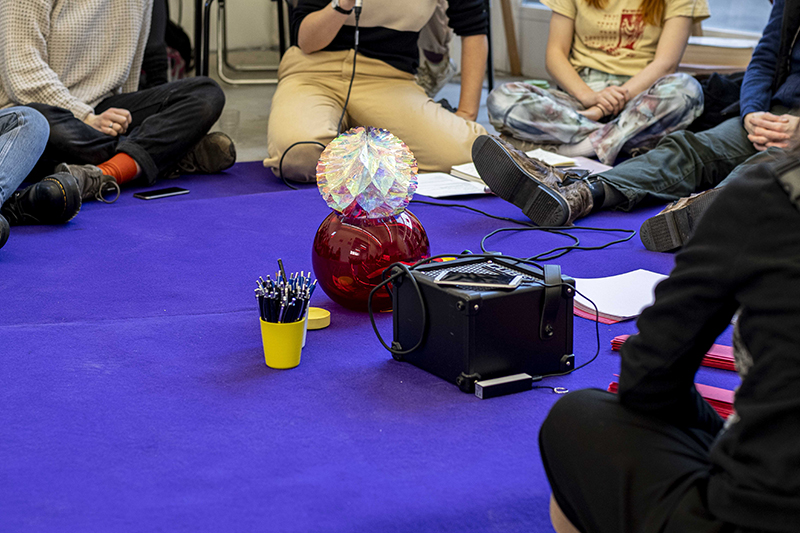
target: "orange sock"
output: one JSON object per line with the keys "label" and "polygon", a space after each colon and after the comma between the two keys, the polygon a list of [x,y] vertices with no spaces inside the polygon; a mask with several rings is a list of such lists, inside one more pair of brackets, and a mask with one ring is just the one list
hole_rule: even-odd
{"label": "orange sock", "polygon": [[118,153],[109,160],[97,166],[103,171],[103,173],[114,177],[118,184],[121,184],[132,180],[138,177],[139,172],[135,160],[126,153]]}

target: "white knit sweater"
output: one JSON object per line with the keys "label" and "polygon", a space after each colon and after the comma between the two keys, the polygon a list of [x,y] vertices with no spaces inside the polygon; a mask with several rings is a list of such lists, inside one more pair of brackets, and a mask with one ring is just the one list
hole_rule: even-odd
{"label": "white knit sweater", "polygon": [[135,91],[138,86],[142,60],[150,26],[152,7],[152,0],[0,0],[0,108],[29,103],[43,103],[67,109],[82,121],[100,101],[114,94]]}

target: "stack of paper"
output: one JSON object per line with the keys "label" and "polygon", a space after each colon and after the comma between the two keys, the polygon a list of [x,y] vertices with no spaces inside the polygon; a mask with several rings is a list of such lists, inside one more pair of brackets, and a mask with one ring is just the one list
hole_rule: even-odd
{"label": "stack of paper", "polygon": [[[701,365],[708,367],[726,370],[735,371],[735,360],[733,354],[733,348],[729,346],[714,344],[703,358]],[[613,338],[611,342],[612,350],[617,351],[621,348],[622,344],[628,339],[630,335],[620,335]]]}
{"label": "stack of paper", "polygon": [[455,177],[449,174],[436,172],[434,173],[418,173],[418,179],[417,194],[434,198],[440,198],[456,196],[483,194],[488,194],[486,187],[482,182],[469,181]]}
{"label": "stack of paper", "polygon": [[[540,149],[536,149],[525,153],[529,157],[537,159],[545,163],[555,167],[571,167],[577,165],[574,159]],[[453,166],[450,173],[455,176],[466,180],[482,182],[482,181],[473,162]]]}
{"label": "stack of paper", "polygon": [[642,310],[653,303],[655,286],[668,276],[641,269],[623,274],[602,278],[581,279],[575,278],[576,288],[581,294],[576,294],[574,301],[574,315],[594,321],[595,317],[595,309],[588,300],[592,300],[599,310],[598,321],[605,324],[611,324],[637,317]]}
{"label": "stack of paper", "polygon": [[[695,386],[698,392],[724,420],[735,412],[733,407],[734,395],[733,391],[696,383]],[[618,382],[611,382],[607,390],[615,394],[618,392]]]}

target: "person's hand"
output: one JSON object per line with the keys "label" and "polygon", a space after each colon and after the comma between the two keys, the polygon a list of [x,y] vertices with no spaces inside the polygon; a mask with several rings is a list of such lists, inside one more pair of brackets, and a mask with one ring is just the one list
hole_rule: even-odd
{"label": "person's hand", "polygon": [[596,122],[602,119],[605,115],[604,111],[599,105],[595,105],[590,108],[577,112]]}
{"label": "person's hand", "polygon": [[609,86],[600,91],[588,94],[580,101],[584,106],[588,110],[594,106],[598,106],[603,112],[604,116],[611,115],[615,115],[622,111],[629,98],[627,89],[617,86]]}
{"label": "person's hand", "polygon": [[129,110],[118,108],[110,108],[99,115],[91,113],[84,119],[85,123],[100,132],[115,137],[125,133],[130,125],[132,118]]}
{"label": "person's hand", "polygon": [[475,122],[477,118],[477,112],[474,113],[466,111],[460,108],[456,110],[454,114],[463,118],[466,120]]}
{"label": "person's hand", "polygon": [[786,126],[786,131],[790,137],[787,140],[779,142],[770,142],[766,144],[766,148],[775,147],[781,148],[785,150],[795,149],[800,143],[800,117],[787,115],[783,116],[787,119]]}
{"label": "person's hand", "polygon": [[748,138],[757,150],[763,151],[770,147],[789,148],[792,144],[792,140],[797,134],[799,118],[788,115],[777,115],[767,112],[754,112],[746,115],[744,119],[744,127],[748,134]]}

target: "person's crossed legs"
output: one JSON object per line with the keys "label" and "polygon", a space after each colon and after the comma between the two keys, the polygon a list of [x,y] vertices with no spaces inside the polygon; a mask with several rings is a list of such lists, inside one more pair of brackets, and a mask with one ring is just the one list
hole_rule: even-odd
{"label": "person's crossed legs", "polygon": [[[235,161],[235,150],[229,137],[220,133],[206,135],[221,114],[225,101],[224,93],[212,79],[202,77],[180,80],[140,91],[110,96],[95,107],[95,115],[105,118],[93,127],[78,119],[68,110],[42,104],[29,104],[47,118],[51,129],[50,139],[43,155],[41,165],[46,168],[61,162],[70,163],[59,168],[72,173],[81,182],[84,200],[97,197],[112,177],[115,183],[123,183],[141,177],[149,183],[172,172],[190,172],[215,173],[230,167]],[[125,115],[130,122],[120,126],[120,122]]]}
{"label": "person's crossed legs", "polygon": [[680,428],[623,407],[614,394],[592,389],[573,392],[563,397],[555,404],[542,426],[539,437],[542,460],[552,489],[551,517],[558,532],[570,531],[569,526],[585,531],[617,533],[649,531],[660,531],[664,524],[693,522],[693,533],[724,531],[724,525],[703,509],[695,491],[705,483],[711,468],[707,455],[714,436],[698,429]]}

